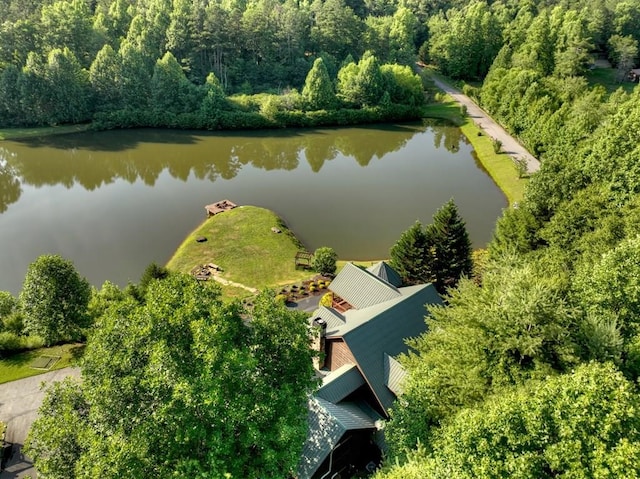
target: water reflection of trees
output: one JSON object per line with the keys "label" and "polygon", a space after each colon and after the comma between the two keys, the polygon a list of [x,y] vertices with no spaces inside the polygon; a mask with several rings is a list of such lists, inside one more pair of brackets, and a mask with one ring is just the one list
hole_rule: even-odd
{"label": "water reflection of trees", "polygon": [[454,126],[441,125],[433,127],[434,133],[434,147],[439,148],[443,147],[448,151],[452,153],[457,153],[459,150],[461,141],[468,145],[468,141],[459,128]]}
{"label": "water reflection of trees", "polygon": [[[400,150],[414,135],[425,131],[427,127],[421,124],[406,125],[379,125],[369,127],[319,130],[259,132],[252,134],[228,134],[210,135],[185,132],[132,131],[95,133],[42,139],[19,143],[9,143],[12,150],[0,149],[0,213],[19,199],[22,191],[21,184],[40,186],[62,184],[69,188],[78,184],[90,191],[119,180],[132,183],[139,180],[152,187],[164,171],[183,181],[187,181],[190,176],[209,181],[234,178],[245,164],[265,170],[295,170],[303,158],[314,172],[320,171],[326,161],[331,161],[340,155],[353,159],[362,166],[367,166],[373,158],[381,158],[391,152]],[[434,143],[437,148],[443,143],[447,151],[456,152],[464,138],[458,128],[445,126],[430,126],[434,131]]]}
{"label": "water reflection of trees", "polygon": [[10,204],[17,202],[22,192],[21,184],[16,171],[9,161],[9,159],[14,155],[4,148],[0,148],[0,213],[5,212]]}

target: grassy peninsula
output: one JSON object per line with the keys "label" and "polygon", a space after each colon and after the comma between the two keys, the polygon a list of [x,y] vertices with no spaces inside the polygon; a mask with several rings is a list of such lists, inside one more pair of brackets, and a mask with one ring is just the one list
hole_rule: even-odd
{"label": "grassy peninsula", "polygon": [[[313,273],[300,269],[296,270],[294,260],[296,252],[305,248],[277,215],[266,209],[254,206],[240,206],[236,208],[208,218],[190,234],[184,240],[167,264],[168,269],[188,273],[195,267],[202,264],[213,263],[220,267],[222,271],[218,275],[221,279],[249,287],[259,289],[292,283],[309,278]],[[240,297],[252,294],[247,290],[238,286],[222,285],[224,297]],[[207,238],[202,242],[195,241],[199,238]],[[272,227],[281,232],[273,232]]]}

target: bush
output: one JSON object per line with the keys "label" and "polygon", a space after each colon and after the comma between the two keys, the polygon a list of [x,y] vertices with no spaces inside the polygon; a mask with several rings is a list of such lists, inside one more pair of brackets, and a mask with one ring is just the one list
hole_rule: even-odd
{"label": "bush", "polygon": [[329,247],[320,247],[314,252],[313,265],[313,269],[321,274],[326,275],[332,275],[336,272],[337,267],[336,263],[338,258],[337,255],[333,249]]}
{"label": "bush", "polygon": [[327,307],[331,307],[333,303],[333,293],[331,292],[327,292],[329,293],[324,294],[320,300],[319,304],[322,306]]}
{"label": "bush", "polygon": [[22,334],[24,329],[23,317],[20,312],[15,312],[2,318],[2,325],[4,330],[18,335]]}
{"label": "bush", "polygon": [[20,336],[12,332],[6,331],[1,333],[0,334],[0,356],[5,357],[21,351],[40,348],[44,345],[44,340],[36,335],[28,336]]}
{"label": "bush", "polygon": [[493,149],[496,154],[499,154],[501,151],[502,146],[502,142],[498,139],[493,139],[492,141]]}
{"label": "bush", "polygon": [[277,294],[274,299],[275,299],[276,302],[282,304],[286,304],[288,297],[286,294]]}

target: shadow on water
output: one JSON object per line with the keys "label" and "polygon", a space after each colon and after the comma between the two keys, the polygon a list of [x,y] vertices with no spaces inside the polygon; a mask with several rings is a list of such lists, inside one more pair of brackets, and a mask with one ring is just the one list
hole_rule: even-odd
{"label": "shadow on water", "polygon": [[[81,150],[116,152],[135,148],[141,144],[146,142],[189,145],[198,142],[195,132],[175,130],[147,129],[127,129],[123,130],[111,130],[95,132],[84,132],[22,139],[13,141],[31,149],[44,148],[67,150],[73,148]],[[118,138],[114,142],[114,137]]]}

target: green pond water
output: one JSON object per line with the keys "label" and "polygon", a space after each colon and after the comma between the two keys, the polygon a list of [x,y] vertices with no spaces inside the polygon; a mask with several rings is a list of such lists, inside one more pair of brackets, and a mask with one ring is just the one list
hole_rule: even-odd
{"label": "green pond water", "polygon": [[389,250],[401,233],[417,220],[426,225],[441,205],[453,197],[465,221],[474,246],[483,247],[490,239],[496,220],[507,203],[504,196],[473,157],[472,149],[458,128],[421,123],[359,127],[354,128],[221,133],[154,130],[131,130],[75,134],[18,142],[0,142],[0,289],[18,293],[29,263],[45,252],[59,254],[73,261],[78,271],[97,287],[107,279],[122,286],[137,280],[150,262],[165,263],[187,234],[205,220],[205,205],[224,199],[271,209],[281,216],[310,251],[321,246],[332,246],[341,258],[359,260],[387,258]]}

